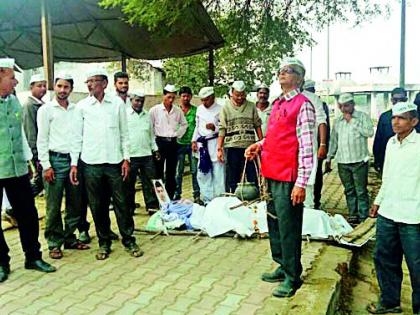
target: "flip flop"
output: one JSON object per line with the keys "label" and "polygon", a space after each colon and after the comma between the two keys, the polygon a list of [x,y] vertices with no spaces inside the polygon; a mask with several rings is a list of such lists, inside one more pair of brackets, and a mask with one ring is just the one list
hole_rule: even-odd
{"label": "flip flop", "polygon": [[110,251],[106,249],[99,249],[95,256],[97,260],[104,260],[108,258],[110,253]]}
{"label": "flip flop", "polygon": [[49,251],[49,257],[52,259],[61,259],[63,257],[63,253],[60,248],[54,248]]}
{"label": "flip flop", "polygon": [[400,306],[391,307],[387,307],[382,305],[379,303],[370,303],[366,308],[367,311],[372,314],[378,314],[397,313],[402,313],[402,310]]}
{"label": "flip flop", "polygon": [[90,249],[90,246],[81,242],[82,241],[78,240],[70,244],[65,244],[64,247],[66,249],[85,250]]}

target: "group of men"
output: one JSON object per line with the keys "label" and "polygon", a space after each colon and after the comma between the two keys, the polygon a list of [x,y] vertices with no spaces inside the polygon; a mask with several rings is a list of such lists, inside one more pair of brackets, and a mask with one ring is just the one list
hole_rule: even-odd
{"label": "group of men", "polygon": [[[267,205],[270,242],[273,259],[280,265],[272,272],[262,274],[262,280],[281,283],[272,293],[279,298],[293,296],[302,284],[301,243],[303,208],[319,208],[322,183],[322,163],[326,159],[326,171],[331,170],[331,162],[334,158],[344,187],[351,223],[359,223],[369,216],[369,200],[367,182],[369,153],[367,141],[374,133],[372,121],[368,115],[356,109],[353,94],[343,93],[338,98],[339,113],[335,118],[330,136],[328,107],[314,94],[315,82],[305,79],[305,67],[297,58],[285,58],[277,72],[282,93],[271,105],[268,100],[270,91],[264,84],[257,88],[257,104],[248,101],[244,81],[235,81],[231,86],[229,98],[224,105],[217,104],[213,87],[203,87],[198,94],[202,104],[197,107],[191,104],[192,92],[188,86],[178,90],[174,85],[165,85],[163,101],[146,112],[144,108],[145,97],[143,93],[129,93],[128,74],[120,72],[114,75],[115,95],[107,94],[108,76],[103,70],[89,73],[86,80],[89,96],[74,105],[68,99],[74,83],[70,75],[58,75],[55,80],[55,98],[44,105],[37,96],[34,105],[40,107],[36,115],[36,146],[27,147],[34,143],[30,133],[22,131],[22,108],[12,91],[17,83],[13,73],[14,60],[0,59],[0,108],[2,128],[0,134],[1,150],[0,188],[5,188],[15,213],[26,257],[25,267],[50,272],[56,269],[44,262],[39,251],[37,214],[30,185],[26,162],[33,159],[37,170],[41,170],[47,203],[46,235],[51,258],[63,257],[62,248],[83,250],[89,247],[73,234],[86,223],[85,204],[90,206],[99,242],[96,258],[101,260],[109,257],[113,235],[110,228],[109,207],[112,201],[123,245],[134,258],[143,254],[134,237],[135,184],[140,170],[146,208],[150,210],[159,207],[151,179],[162,178],[170,199],[181,199],[185,157],[189,159],[195,201],[207,203],[224,192],[234,193],[239,182],[245,179],[257,183],[257,172],[254,165],[246,162],[261,156],[261,173],[267,179],[270,198]],[[404,99],[404,89],[393,90],[393,108],[380,117],[374,146],[375,166],[382,174],[383,185],[370,211],[371,216],[378,216],[375,262],[381,293],[380,303],[368,305],[368,311],[377,315],[386,311],[400,312],[401,261],[404,254],[409,268],[413,290],[413,312],[420,312],[420,257],[420,192],[419,136],[413,128],[418,128],[418,108]],[[0,280],[5,281],[10,271],[7,245],[1,232],[0,245]],[[64,190],[66,195],[66,216],[62,226],[60,207]],[[180,106],[174,104],[178,93],[180,97]],[[46,90],[34,82],[34,89]],[[29,198],[18,198],[18,192]]]}

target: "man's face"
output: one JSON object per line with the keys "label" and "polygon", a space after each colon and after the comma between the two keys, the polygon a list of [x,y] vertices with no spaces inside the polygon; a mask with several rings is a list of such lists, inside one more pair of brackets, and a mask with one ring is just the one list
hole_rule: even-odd
{"label": "man's face", "polygon": [[393,105],[394,105],[399,102],[406,102],[407,100],[407,98],[405,94],[395,94],[391,96],[391,101]]}
{"label": "man's face", "polygon": [[192,95],[191,95],[187,93],[182,93],[180,96],[180,100],[182,105],[186,106],[190,105],[190,102],[192,98]]}
{"label": "man's face", "polygon": [[18,83],[18,81],[15,77],[14,69],[4,68],[3,69],[0,73],[0,96],[1,96],[5,97],[13,93],[14,89]]}
{"label": "man's face", "polygon": [[32,96],[40,100],[45,96],[47,89],[46,81],[39,81],[31,84],[31,92]]}
{"label": "man's face", "polygon": [[245,91],[240,91],[242,92],[237,91],[234,89],[233,88],[232,95],[232,100],[233,100],[235,104],[239,105],[243,105],[246,100],[246,95]]}
{"label": "man's face", "polygon": [[172,106],[174,102],[176,97],[176,93],[166,93],[163,97],[163,101],[164,105],[168,106]]}
{"label": "man's face", "polygon": [[406,134],[416,126],[418,122],[418,118],[411,118],[409,114],[408,113],[405,113],[395,116],[392,117],[392,128],[395,134]]}
{"label": "man's face", "polygon": [[54,89],[57,99],[62,100],[67,100],[72,90],[71,84],[67,81],[62,79],[59,79],[55,84]]}
{"label": "man's face", "polygon": [[259,89],[259,90],[257,94],[258,101],[264,103],[268,101],[269,95],[269,91],[267,89],[263,88]]}
{"label": "man's face", "polygon": [[280,85],[284,85],[294,87],[298,87],[299,85],[299,75],[293,67],[289,66],[285,66],[280,69],[278,75]]}
{"label": "man's face", "polygon": [[215,97],[214,95],[211,95],[205,98],[201,99],[203,105],[207,108],[211,107],[214,103]]}
{"label": "man's face", "polygon": [[129,79],[127,78],[117,78],[117,80],[114,85],[116,89],[117,93],[124,95],[126,95],[128,91],[129,87]]}
{"label": "man's face", "polygon": [[350,102],[349,103],[339,104],[339,107],[342,113],[351,113],[349,114],[353,113],[354,109],[354,103]]}
{"label": "man's face", "polygon": [[156,192],[158,196],[158,197],[162,202],[166,202],[166,196],[165,191],[163,187],[156,187]]}
{"label": "man's face", "polygon": [[145,97],[134,96],[131,100],[132,106],[133,109],[137,112],[141,112],[143,108],[145,100]]}
{"label": "man's face", "polygon": [[89,92],[92,95],[97,96],[104,93],[105,88],[107,87],[107,80],[106,80],[101,76],[91,76],[93,77],[89,77],[86,82]]}

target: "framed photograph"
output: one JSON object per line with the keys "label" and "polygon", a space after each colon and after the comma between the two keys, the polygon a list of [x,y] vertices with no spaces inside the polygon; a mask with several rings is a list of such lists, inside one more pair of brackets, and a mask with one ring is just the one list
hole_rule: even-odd
{"label": "framed photograph", "polygon": [[171,201],[166,190],[162,180],[160,179],[155,179],[153,180],[152,180],[155,193],[158,200],[159,204],[161,208],[168,204]]}

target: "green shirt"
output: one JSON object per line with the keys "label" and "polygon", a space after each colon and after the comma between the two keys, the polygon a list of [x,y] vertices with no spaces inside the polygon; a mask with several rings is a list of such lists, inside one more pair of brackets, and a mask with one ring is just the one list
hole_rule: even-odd
{"label": "green shirt", "polygon": [[193,105],[191,105],[191,106],[187,113],[183,113],[187,121],[188,125],[187,129],[185,133],[181,138],[177,140],[178,143],[182,145],[190,145],[191,143],[196,123],[196,117],[197,107]]}
{"label": "green shirt", "polygon": [[22,176],[28,173],[27,158],[26,160],[23,148],[22,123],[22,108],[18,100],[13,94],[4,99],[0,97],[0,179],[3,179]]}

